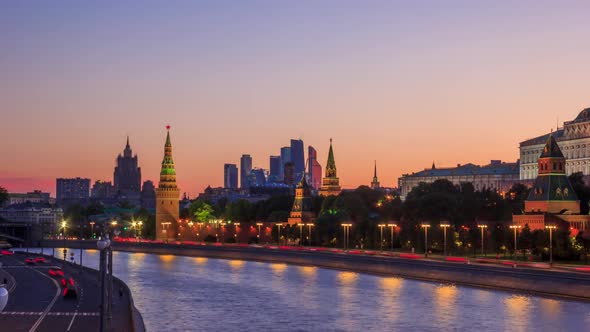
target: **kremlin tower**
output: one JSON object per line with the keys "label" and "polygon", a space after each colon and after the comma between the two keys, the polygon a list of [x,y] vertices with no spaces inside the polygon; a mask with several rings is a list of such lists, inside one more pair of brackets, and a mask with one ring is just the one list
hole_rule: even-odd
{"label": "kremlin tower", "polygon": [[336,168],[332,144],[332,139],[330,139],[330,145],[327,163],[325,171],[325,176],[322,180],[322,184],[319,191],[319,195],[326,196],[337,195],[341,192],[341,188],[339,184],[339,179],[336,173]]}
{"label": "kremlin tower", "polygon": [[311,189],[308,184],[306,180],[305,171],[299,183],[296,188],[294,201],[293,206],[288,219],[288,223],[291,225],[298,224],[312,223],[316,220],[315,215],[312,210],[312,206]]}
{"label": "kremlin tower", "polygon": [[172,154],[172,148],[169,131],[170,126],[167,126],[167,136],[165,146],[164,157],[162,163],[158,188],[156,188],[156,239],[161,240],[176,239],[179,216],[179,204],[180,190],[176,184],[176,174]]}

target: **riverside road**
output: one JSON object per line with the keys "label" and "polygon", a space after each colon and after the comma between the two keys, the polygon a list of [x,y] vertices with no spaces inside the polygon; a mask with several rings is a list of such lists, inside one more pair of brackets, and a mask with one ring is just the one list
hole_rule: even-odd
{"label": "riverside road", "polygon": [[[53,261],[39,262],[32,264],[26,264],[25,259],[32,257],[39,257],[39,255],[29,255],[25,253],[16,253],[12,255],[4,255],[0,257],[0,283],[4,278],[8,281],[6,287],[9,292],[9,299],[7,305],[0,314],[0,326],[2,331],[97,331],[99,326],[100,296],[100,290],[96,271],[88,270],[81,271],[74,267],[67,264],[63,269],[67,277],[74,279],[78,289],[77,296],[72,298],[64,298],[61,277],[54,277],[48,273],[50,268],[62,267],[61,261]],[[126,292],[115,291],[113,298],[113,308],[112,331],[130,331],[130,322],[129,299]],[[117,291],[119,286],[115,281],[114,287]]]}

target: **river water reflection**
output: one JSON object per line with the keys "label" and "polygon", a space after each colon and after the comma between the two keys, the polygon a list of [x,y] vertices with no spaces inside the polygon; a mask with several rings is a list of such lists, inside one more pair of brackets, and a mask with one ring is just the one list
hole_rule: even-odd
{"label": "river water reflection", "polygon": [[[148,331],[192,331],[211,330],[234,331],[391,331],[409,330],[430,331],[586,331],[590,323],[590,304],[514,294],[497,291],[416,281],[398,278],[389,278],[309,267],[230,260],[114,252],[114,273],[128,284],[133,293],[136,305],[142,314]],[[85,252],[84,264],[97,269],[99,252],[90,250]]]}

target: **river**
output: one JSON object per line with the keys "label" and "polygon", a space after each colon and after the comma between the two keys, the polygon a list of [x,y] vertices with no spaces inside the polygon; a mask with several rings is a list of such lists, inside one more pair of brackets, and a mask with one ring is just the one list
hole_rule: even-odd
{"label": "river", "polygon": [[[114,274],[127,283],[133,294],[136,306],[141,312],[148,331],[203,331],[207,330],[238,331],[394,331],[408,330],[431,331],[585,331],[590,325],[590,303],[553,299],[499,291],[418,281],[392,277],[383,277],[304,266],[177,256],[114,252]],[[87,250],[84,255],[84,264],[93,268],[98,268],[99,251]]]}

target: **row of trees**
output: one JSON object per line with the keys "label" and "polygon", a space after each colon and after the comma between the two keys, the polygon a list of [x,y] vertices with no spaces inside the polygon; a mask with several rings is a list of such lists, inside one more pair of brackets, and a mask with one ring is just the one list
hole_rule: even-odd
{"label": "row of trees", "polygon": [[[485,189],[477,191],[470,182],[456,186],[446,180],[439,180],[429,184],[422,183],[411,191],[403,203],[398,197],[365,186],[330,197],[315,197],[313,203],[314,212],[318,215],[312,239],[314,244],[326,246],[343,246],[343,232],[342,223],[353,223],[349,241],[352,247],[379,249],[392,247],[420,251],[424,251],[424,233],[421,223],[430,223],[428,251],[443,252],[443,229],[437,226],[442,222],[452,225],[447,231],[447,248],[454,254],[480,254],[482,237],[478,224],[485,224],[484,247],[486,253],[505,255],[514,253],[514,233],[509,227],[512,223],[512,215],[523,213],[525,201],[528,195],[527,187],[517,183],[504,196],[493,190]],[[260,221],[273,222],[286,222],[293,202],[293,196],[279,196],[254,204],[242,199],[231,203],[222,200],[216,204],[199,200],[194,201],[189,208],[182,212],[182,217],[204,222],[217,218],[248,224]],[[519,231],[516,244],[519,256],[526,254],[542,257],[548,254],[548,233],[544,231],[532,231],[526,227]],[[559,230],[554,233],[554,255],[558,258],[576,259],[590,246],[581,236],[570,238],[568,232]],[[584,184],[581,174],[573,174],[570,180],[581,201],[582,213],[588,213],[588,201],[590,197],[590,188]],[[286,226],[280,232],[284,240],[299,241],[300,228]],[[380,224],[393,222],[399,226],[395,231],[393,244],[389,227],[385,227],[382,243]],[[273,232],[275,240],[278,236],[276,227]]]}

